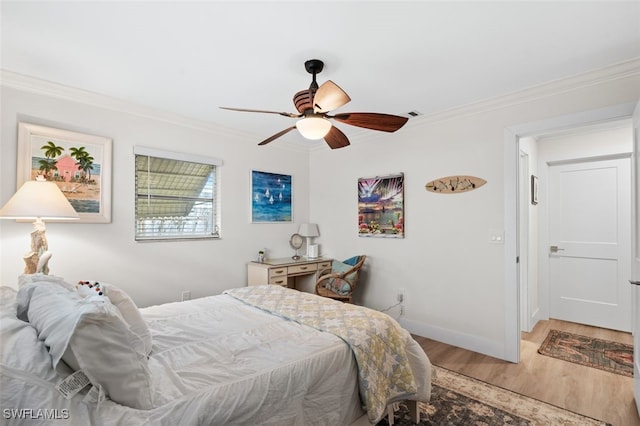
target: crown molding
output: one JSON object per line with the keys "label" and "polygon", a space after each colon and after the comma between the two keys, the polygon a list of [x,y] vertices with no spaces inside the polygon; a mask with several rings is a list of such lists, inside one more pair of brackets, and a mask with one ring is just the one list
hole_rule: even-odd
{"label": "crown molding", "polygon": [[447,110],[433,113],[411,119],[407,124],[411,127],[418,127],[465,116],[469,116],[500,109],[541,99],[572,91],[613,81],[640,75],[640,56],[632,59],[613,64],[608,66],[568,77],[551,81],[503,95],[464,105]]}
{"label": "crown molding", "polygon": [[92,92],[17,73],[4,69],[0,69],[0,86],[7,87],[40,95],[47,96],[88,105],[109,110],[138,116],[207,132],[242,138],[251,137],[248,133],[185,117],[178,114],[139,105],[134,103]]}
{"label": "crown molding", "polygon": [[[407,128],[414,128],[452,119],[504,108],[616,80],[640,75],[640,56],[605,67],[523,89],[514,92],[411,119],[407,124]],[[184,117],[174,113],[139,105],[119,99],[20,74],[4,69],[0,69],[0,85],[41,95],[48,96],[156,120],[207,132],[226,135],[245,139],[252,138],[251,134],[222,126]],[[280,144],[287,149],[310,151],[322,150],[322,146],[303,146],[291,142]],[[363,131],[350,136],[352,142],[365,138],[368,133]]]}

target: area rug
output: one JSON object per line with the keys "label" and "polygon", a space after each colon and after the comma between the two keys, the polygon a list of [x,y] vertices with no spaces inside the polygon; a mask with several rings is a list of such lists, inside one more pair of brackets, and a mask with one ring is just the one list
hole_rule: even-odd
{"label": "area rug", "polygon": [[[493,385],[434,365],[434,375],[432,381],[432,394],[430,403],[419,403],[421,412],[419,425],[440,426],[460,426],[475,425],[491,426],[514,425],[519,426],[530,425],[557,425],[574,426],[608,425],[607,423],[593,419]],[[403,426],[412,425],[408,409],[404,403],[395,404],[394,425]],[[385,426],[389,424],[386,418],[376,426]]]}
{"label": "area rug", "polygon": [[552,329],[538,350],[540,354],[591,367],[626,376],[633,377],[633,345],[594,338]]}

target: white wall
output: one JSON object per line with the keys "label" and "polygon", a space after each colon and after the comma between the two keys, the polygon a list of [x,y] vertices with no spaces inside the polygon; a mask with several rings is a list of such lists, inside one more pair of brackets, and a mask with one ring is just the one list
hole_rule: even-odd
{"label": "white wall", "polygon": [[[339,154],[320,150],[311,152],[311,220],[321,225],[323,249],[340,259],[358,253],[368,254],[366,278],[359,289],[357,301],[373,308],[384,308],[395,303],[398,289],[404,287],[406,295],[405,315],[400,322],[414,333],[501,358],[514,359],[507,341],[510,327],[509,303],[518,303],[506,296],[507,288],[516,284],[506,282],[505,246],[488,243],[490,230],[507,228],[505,214],[506,191],[505,166],[512,160],[504,158],[505,129],[583,111],[636,101],[640,95],[640,78],[637,71],[624,77],[562,87],[556,85],[550,90],[499,102],[491,102],[432,117],[424,117],[411,121],[396,134],[370,134]],[[375,239],[357,237],[357,178],[387,174],[395,172],[405,172],[405,239]],[[486,185],[474,191],[455,195],[436,194],[425,191],[424,186],[431,179],[457,174],[472,175],[487,179]]]}
{"label": "white wall", "polygon": [[[141,306],[179,300],[183,290],[191,290],[193,298],[220,293],[224,288],[246,285],[246,262],[254,258],[259,249],[266,247],[272,256],[290,256],[289,236],[296,231],[299,224],[308,220],[309,212],[308,183],[308,154],[306,150],[291,150],[272,145],[267,148],[256,146],[256,139],[226,131],[169,122],[2,86],[1,99],[1,113],[0,204],[4,204],[16,190],[17,124],[22,121],[113,138],[112,224],[47,223],[47,238],[53,255],[50,265],[52,274],[64,277],[72,282],[82,279],[96,279],[121,285]],[[184,242],[134,242],[134,145],[150,146],[155,148],[221,158],[222,239]],[[251,224],[249,219],[250,193],[250,173],[252,169],[291,174],[293,178],[294,224]],[[14,286],[24,267],[22,257],[29,249],[30,224],[3,219],[0,223],[0,284]]]}
{"label": "white wall", "polygon": [[[640,96],[640,71],[627,67],[621,72],[574,80],[565,86],[555,82],[549,87],[413,120],[394,135],[365,130],[352,137],[352,146],[340,150],[318,149],[308,153],[276,147],[256,147],[254,138],[213,128],[180,124],[78,102],[52,91],[52,96],[1,86],[0,204],[5,202],[15,192],[17,123],[23,121],[111,137],[114,142],[113,223],[105,225],[49,223],[48,240],[54,255],[51,264],[52,272],[72,281],[85,278],[114,282],[125,288],[141,306],[179,299],[182,290],[191,290],[193,297],[215,294],[229,287],[245,284],[247,262],[259,248],[267,247],[273,256],[289,256],[288,239],[302,220],[319,223],[321,236],[316,239],[325,255],[342,259],[361,252],[369,256],[356,301],[372,308],[385,308],[395,303],[398,288],[406,290],[406,314],[400,323],[417,334],[498,357],[506,357],[509,299],[507,295],[505,245],[489,244],[489,230],[506,229],[505,204],[505,129],[516,125],[637,100]],[[222,158],[222,239],[218,241],[135,243],[133,239],[133,146],[137,144]],[[405,239],[358,238],[357,229],[357,178],[405,172]],[[294,224],[280,225],[249,224],[249,170],[262,169],[294,175]],[[30,225],[0,220],[0,284],[13,286],[23,267],[21,257],[28,250]],[[456,174],[472,175],[487,179],[487,184],[475,191],[454,195],[428,193],[423,186],[432,179]]]}

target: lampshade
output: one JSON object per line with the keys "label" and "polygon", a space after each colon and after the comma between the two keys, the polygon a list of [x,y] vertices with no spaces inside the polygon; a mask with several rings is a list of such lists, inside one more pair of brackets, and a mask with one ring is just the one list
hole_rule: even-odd
{"label": "lampshade", "polygon": [[328,119],[318,116],[308,116],[296,122],[296,126],[299,131],[302,135],[304,137],[311,140],[321,139],[325,137],[330,130],[332,126]]}
{"label": "lampshade", "polygon": [[298,234],[304,237],[318,237],[319,233],[317,224],[309,223],[304,223],[299,226]]}
{"label": "lampshade", "polygon": [[330,80],[329,80],[322,84],[314,96],[315,108],[315,112],[326,112],[331,111],[344,105],[352,99],[337,85]]}
{"label": "lampshade", "polygon": [[55,183],[41,179],[25,182],[19,189],[0,210],[0,218],[7,219],[44,219],[69,220],[80,219],[78,214]]}
{"label": "lampshade", "polygon": [[43,219],[68,220],[80,219],[78,214],[55,183],[46,181],[41,175],[34,181],[27,181],[20,188],[9,200],[0,211],[0,219],[34,219],[31,235],[31,249],[23,258],[25,265],[24,274],[42,273],[48,274],[49,270],[48,263],[52,255],[48,248]]}

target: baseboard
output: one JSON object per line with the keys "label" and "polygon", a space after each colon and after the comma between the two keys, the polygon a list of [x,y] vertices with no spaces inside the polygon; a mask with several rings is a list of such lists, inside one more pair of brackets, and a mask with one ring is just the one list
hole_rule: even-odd
{"label": "baseboard", "polygon": [[504,359],[505,348],[503,342],[494,341],[463,333],[430,325],[422,322],[401,318],[398,322],[411,333],[417,335],[471,351],[494,357],[500,359]]}

